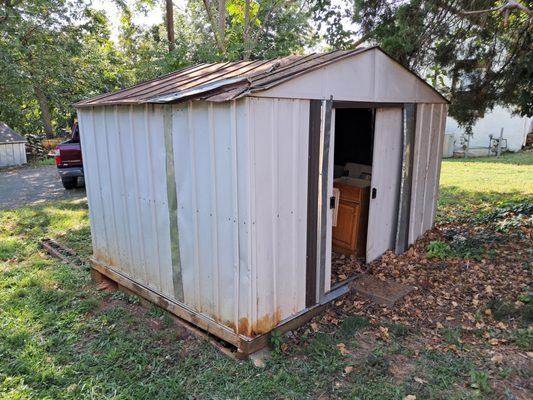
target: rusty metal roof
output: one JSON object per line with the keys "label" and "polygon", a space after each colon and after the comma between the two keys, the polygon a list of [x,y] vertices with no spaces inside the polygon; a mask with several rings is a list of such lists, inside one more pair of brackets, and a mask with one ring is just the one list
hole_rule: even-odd
{"label": "rusty metal roof", "polygon": [[268,60],[229,62],[221,63],[201,64],[185,68],[117,92],[109,93],[76,103],[75,107],[83,107],[105,105],[123,105],[153,103],[174,103],[192,99],[203,99],[211,101],[226,101],[241,97],[251,93],[271,88],[295,77],[341,59],[373,49],[373,48],[359,48],[354,50],[338,51],[322,54],[315,53],[303,56],[291,56]]}

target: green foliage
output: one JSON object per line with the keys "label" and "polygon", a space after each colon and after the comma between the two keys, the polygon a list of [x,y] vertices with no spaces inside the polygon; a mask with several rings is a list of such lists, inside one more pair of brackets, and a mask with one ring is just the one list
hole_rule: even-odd
{"label": "green foliage", "polygon": [[529,351],[533,351],[533,329],[529,327],[530,328],[519,329],[515,332],[514,339],[518,347],[519,347],[524,350]]}
{"label": "green foliage", "polygon": [[481,371],[473,370],[470,375],[471,379],[471,387],[475,388],[481,393],[487,394],[491,392],[491,388],[489,382],[489,374],[485,371]]}
{"label": "green foliage", "polygon": [[451,247],[448,243],[441,241],[431,241],[427,247],[427,254],[429,258],[434,258],[445,259],[449,257],[453,256],[453,251],[452,253]]}
{"label": "green foliage", "polygon": [[358,316],[349,316],[342,321],[340,329],[341,335],[346,338],[352,337],[357,331],[370,326],[370,322],[366,317]]}
{"label": "green foliage", "polygon": [[175,49],[169,53],[165,30],[163,22],[147,27],[134,24],[134,14],[154,6],[156,2],[149,0],[138,1],[116,0],[120,13],[118,41],[112,38],[110,23],[106,14],[93,8],[90,2],[82,0],[31,0],[22,2],[0,2],[0,77],[0,119],[22,134],[51,134],[70,127],[75,117],[75,111],[72,104],[82,99],[123,88],[196,63],[236,60],[244,58],[272,58],[300,52],[314,40],[306,1],[282,2],[275,0],[251,2],[252,17],[249,41],[243,41],[244,18],[243,14],[244,0],[232,0],[227,2],[228,17],[226,21],[226,49],[222,53],[217,47],[209,25],[203,2],[199,0],[189,0],[185,9],[175,7]]}
{"label": "green foliage", "polygon": [[283,338],[280,332],[278,331],[272,331],[270,335],[270,340],[271,344],[273,347],[275,352],[280,353],[281,353],[282,349],[281,349],[283,342]]}
{"label": "green foliage", "polygon": [[460,327],[455,327],[457,328],[448,328],[444,329],[442,335],[444,339],[448,344],[458,346],[458,348],[461,344],[461,337],[462,331]]}

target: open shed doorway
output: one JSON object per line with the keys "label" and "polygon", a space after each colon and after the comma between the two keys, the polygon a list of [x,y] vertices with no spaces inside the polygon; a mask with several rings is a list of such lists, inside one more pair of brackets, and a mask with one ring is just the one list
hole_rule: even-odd
{"label": "open shed doorway", "polygon": [[335,108],[333,128],[333,180],[332,195],[335,199],[332,218],[331,241],[331,260],[330,287],[334,287],[361,271],[366,263],[367,233],[371,187],[374,138],[375,108],[341,108]]}

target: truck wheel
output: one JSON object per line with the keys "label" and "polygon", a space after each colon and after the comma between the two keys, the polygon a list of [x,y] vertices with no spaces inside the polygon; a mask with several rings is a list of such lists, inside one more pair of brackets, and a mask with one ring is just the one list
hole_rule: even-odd
{"label": "truck wheel", "polygon": [[65,189],[69,190],[74,188],[76,186],[77,182],[77,178],[62,178],[62,183]]}

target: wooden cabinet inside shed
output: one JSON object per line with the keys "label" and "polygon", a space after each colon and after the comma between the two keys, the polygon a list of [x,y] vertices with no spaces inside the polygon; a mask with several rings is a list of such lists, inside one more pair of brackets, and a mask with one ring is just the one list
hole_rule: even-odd
{"label": "wooden cabinet inside shed", "polygon": [[339,252],[364,258],[366,250],[366,242],[369,204],[370,182],[359,179],[347,178],[340,178],[334,181],[334,187],[340,190],[339,202],[337,212],[337,222],[333,229],[333,250]]}

